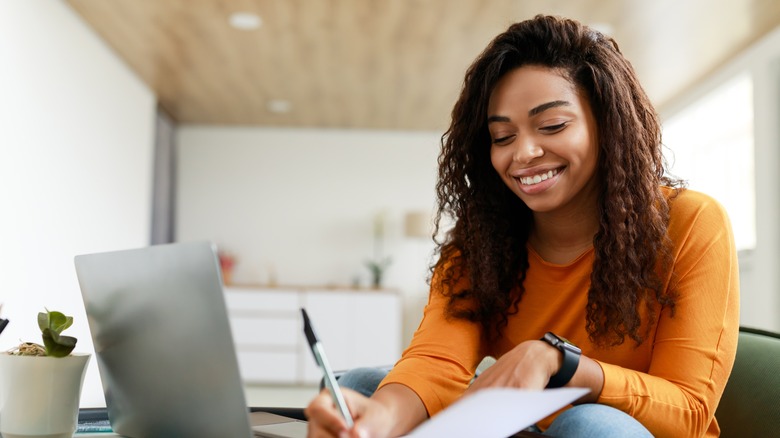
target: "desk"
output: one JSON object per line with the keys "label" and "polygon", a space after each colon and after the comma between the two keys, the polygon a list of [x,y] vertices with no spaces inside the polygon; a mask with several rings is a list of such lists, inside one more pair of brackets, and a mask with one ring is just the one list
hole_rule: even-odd
{"label": "desk", "polygon": [[[302,408],[277,408],[249,407],[251,413],[265,412],[297,419],[305,420]],[[92,421],[103,420],[107,421],[108,418],[106,408],[89,408],[80,410],[79,419],[80,423],[83,421]],[[73,437],[82,438],[105,438],[118,437],[120,436],[112,432],[93,432],[89,433],[78,433]],[[538,433],[521,431],[509,438],[538,438],[545,436]],[[258,423],[252,421],[253,425]]]}
{"label": "desk", "polygon": [[[109,429],[107,408],[80,408],[78,420],[83,429],[86,424],[94,423],[104,425]],[[303,412],[303,408],[295,408],[283,407],[279,408],[273,407],[249,407],[248,409],[250,414],[255,413],[268,413],[298,420],[305,421],[306,418]],[[105,436],[117,436],[117,435],[106,431],[100,432],[79,432],[78,437]]]}

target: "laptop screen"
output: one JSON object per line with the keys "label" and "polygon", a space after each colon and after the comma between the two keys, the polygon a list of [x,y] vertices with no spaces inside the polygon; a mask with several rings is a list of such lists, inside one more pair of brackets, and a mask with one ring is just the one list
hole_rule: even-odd
{"label": "laptop screen", "polygon": [[77,256],[75,263],[103,385],[111,425],[115,432],[132,437],[175,436],[224,437],[229,436],[251,436],[248,414],[223,295],[217,257],[213,245],[207,242],[160,245],[137,249]]}

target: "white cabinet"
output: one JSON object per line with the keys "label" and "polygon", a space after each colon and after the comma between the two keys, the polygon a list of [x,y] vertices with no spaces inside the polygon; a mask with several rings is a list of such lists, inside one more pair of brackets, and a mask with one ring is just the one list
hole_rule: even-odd
{"label": "white cabinet", "polygon": [[401,355],[401,311],[400,296],[393,291],[310,288],[279,288],[225,287],[225,293],[239,364],[244,381],[253,383],[308,384],[319,382],[321,376],[303,335],[300,307],[305,307],[332,366],[336,371],[362,366],[379,366],[392,365]]}

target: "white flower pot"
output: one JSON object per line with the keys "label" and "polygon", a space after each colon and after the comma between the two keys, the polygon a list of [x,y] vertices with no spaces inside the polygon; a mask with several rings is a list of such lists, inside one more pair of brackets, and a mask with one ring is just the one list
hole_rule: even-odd
{"label": "white flower pot", "polygon": [[74,354],[65,358],[44,357],[14,356],[0,352],[0,432],[3,438],[43,437],[50,438],[71,438],[76,430],[81,390],[90,354]]}

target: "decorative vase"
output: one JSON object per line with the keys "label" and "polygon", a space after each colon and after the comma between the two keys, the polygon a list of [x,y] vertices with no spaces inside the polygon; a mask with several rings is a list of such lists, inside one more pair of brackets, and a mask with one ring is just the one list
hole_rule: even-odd
{"label": "decorative vase", "polygon": [[81,391],[90,354],[74,354],[62,358],[38,356],[19,356],[0,353],[0,432],[3,438],[24,438],[35,437],[58,438],[71,438],[75,432],[77,424]]}

